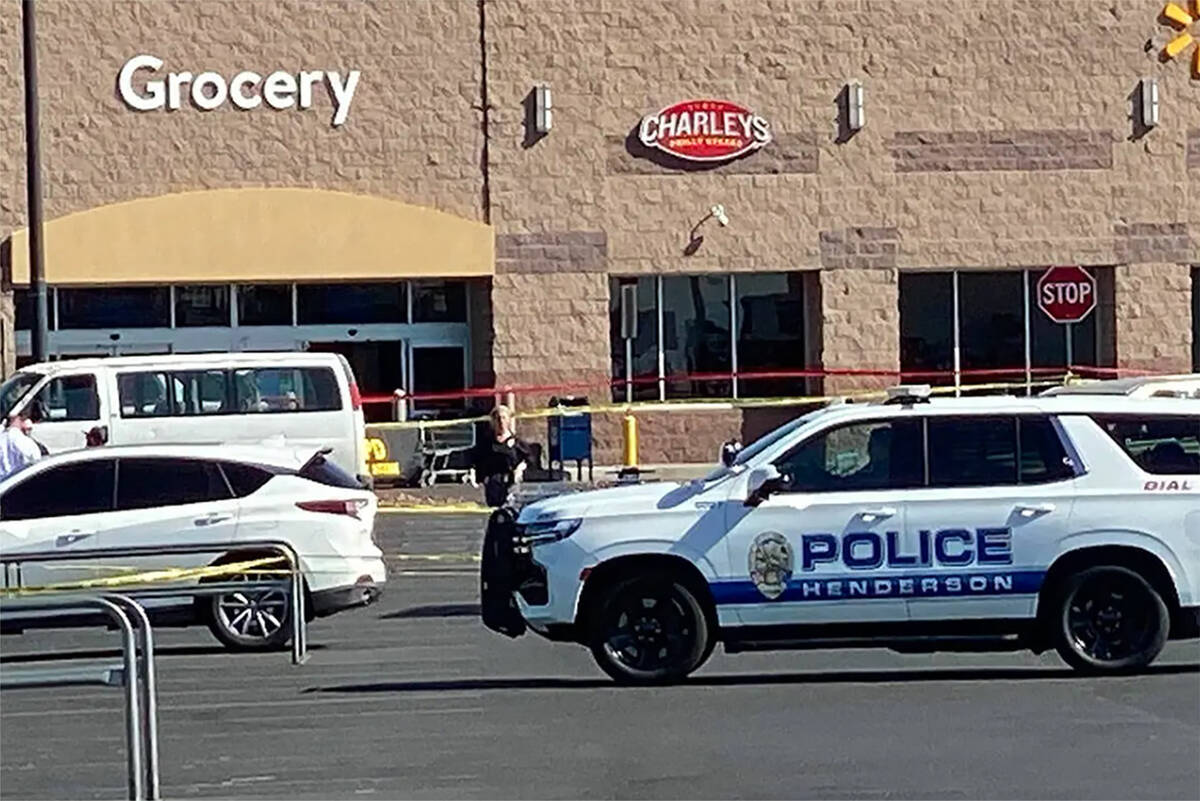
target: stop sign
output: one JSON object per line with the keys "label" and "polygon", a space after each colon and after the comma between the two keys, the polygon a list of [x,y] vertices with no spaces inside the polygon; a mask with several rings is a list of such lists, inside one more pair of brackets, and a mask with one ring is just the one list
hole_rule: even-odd
{"label": "stop sign", "polygon": [[1095,279],[1085,270],[1078,266],[1056,266],[1047,270],[1040,278],[1037,285],[1037,300],[1039,306],[1052,321],[1059,323],[1076,323],[1086,318],[1096,306],[1097,289]]}

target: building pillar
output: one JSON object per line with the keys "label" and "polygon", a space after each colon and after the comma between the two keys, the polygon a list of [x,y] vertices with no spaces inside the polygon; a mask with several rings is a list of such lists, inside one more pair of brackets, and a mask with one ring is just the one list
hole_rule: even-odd
{"label": "building pillar", "polygon": [[1189,373],[1192,367],[1192,327],[1186,323],[1191,319],[1191,278],[1189,265],[1177,263],[1138,263],[1118,265],[1114,271],[1115,337],[1117,365],[1118,369],[1172,373]]}
{"label": "building pillar", "polygon": [[897,269],[848,269],[822,269],[820,277],[821,366],[827,370],[846,369],[872,371],[885,371],[887,375],[828,375],[824,381],[824,394],[840,394],[889,386],[898,382],[900,359],[899,281]]}
{"label": "building pillar", "polygon": [[15,324],[15,313],[13,292],[11,288],[0,289],[0,376],[5,379],[15,371],[16,359]]}

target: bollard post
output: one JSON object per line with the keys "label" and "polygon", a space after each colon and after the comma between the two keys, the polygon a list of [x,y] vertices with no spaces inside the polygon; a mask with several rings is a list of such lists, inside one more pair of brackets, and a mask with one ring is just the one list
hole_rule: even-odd
{"label": "bollard post", "polygon": [[638,467],[638,432],[637,419],[631,412],[627,412],[623,419],[623,459],[625,467]]}
{"label": "bollard post", "polygon": [[394,419],[398,422],[406,422],[408,419],[408,406],[406,392],[402,389],[396,389],[393,394],[394,414]]}

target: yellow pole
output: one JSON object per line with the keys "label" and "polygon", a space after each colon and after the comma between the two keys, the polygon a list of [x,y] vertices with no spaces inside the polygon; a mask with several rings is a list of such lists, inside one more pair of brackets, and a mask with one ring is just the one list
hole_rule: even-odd
{"label": "yellow pole", "polygon": [[638,442],[637,421],[633,414],[627,412],[623,419],[624,451],[624,467],[638,467]]}

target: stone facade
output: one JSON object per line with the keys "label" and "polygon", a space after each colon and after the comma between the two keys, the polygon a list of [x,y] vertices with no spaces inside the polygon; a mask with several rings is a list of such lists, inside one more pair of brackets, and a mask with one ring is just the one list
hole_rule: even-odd
{"label": "stone facade", "polygon": [[[811,270],[809,353],[813,367],[899,369],[899,270],[1035,268],[1052,264],[1115,267],[1116,362],[1145,369],[1189,369],[1192,332],[1186,265],[1199,262],[1200,210],[1192,183],[1200,161],[1200,108],[1187,65],[1157,60],[1169,31],[1157,22],[1160,0],[1115,0],[1082,14],[1076,0],[1015,0],[981,11],[971,0],[499,0],[312,2],[261,0],[251,15],[233,0],[50,0],[38,4],[46,216],[51,218],[110,203],[193,189],[241,186],[311,186],[393,198],[493,224],[498,245],[490,308],[472,311],[475,349],[476,384],[570,386],[606,398],[611,371],[608,276]],[[362,77],[347,124],[330,128],[321,96],[312,110],[132,112],[114,94],[114,76],[126,57],[153,52],[177,70],[362,69]],[[639,117],[682,99],[726,97],[768,118],[776,138],[768,147],[723,165],[687,165],[645,153],[634,134]],[[0,238],[25,224],[19,3],[4,3],[0,12]],[[737,414],[648,415],[642,427],[643,463],[694,455],[709,462]],[[1142,76],[1159,79],[1162,123],[1148,132],[1130,123],[1130,96]],[[867,126],[851,133],[840,118],[839,97],[850,78],[864,83]],[[554,90],[554,128],[538,138],[529,129],[531,89],[542,82]],[[616,418],[597,424],[598,460],[612,462],[620,452]],[[11,367],[10,301],[6,292],[0,308],[0,344]],[[731,224],[695,228],[713,203],[723,203]],[[865,381],[843,376],[825,382],[828,391],[858,388]],[[538,390],[520,403],[540,406],[551,393]]]}

